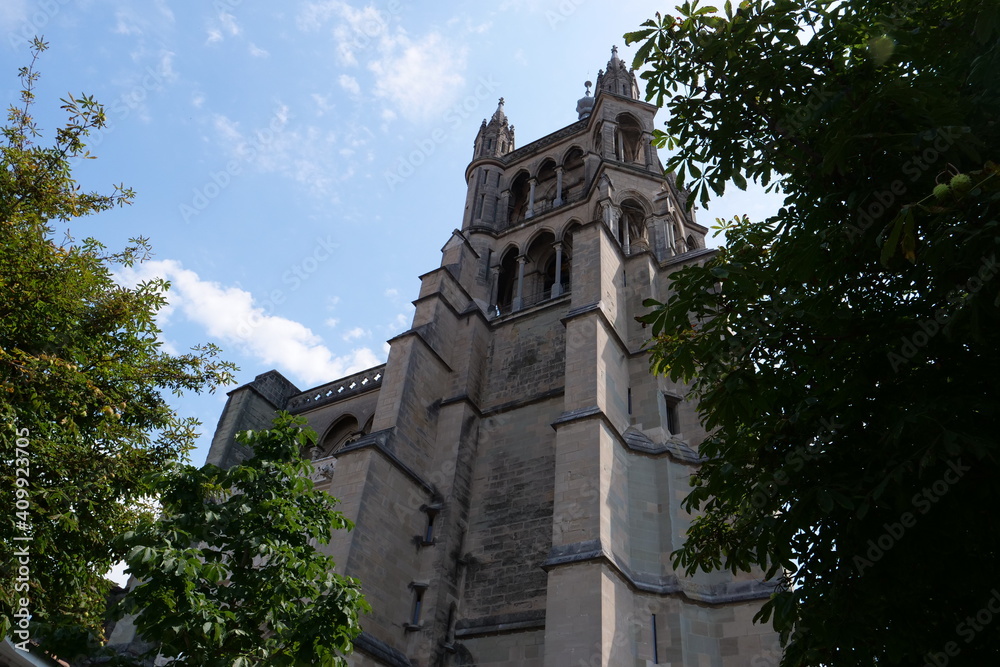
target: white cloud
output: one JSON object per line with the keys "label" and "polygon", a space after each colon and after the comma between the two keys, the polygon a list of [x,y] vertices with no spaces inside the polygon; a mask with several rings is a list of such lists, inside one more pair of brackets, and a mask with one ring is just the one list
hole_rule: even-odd
{"label": "white cloud", "polygon": [[339,58],[344,65],[358,65],[357,53],[374,45],[388,31],[391,15],[370,5],[359,9],[339,0],[320,0],[306,3],[296,19],[301,30],[317,30],[323,27],[332,19],[339,19],[339,23],[332,30]]}
{"label": "white cloud", "polygon": [[334,109],[334,105],[331,103],[331,99],[329,95],[323,95],[316,93],[311,94],[311,96],[316,105],[316,116],[323,116],[325,113]]}
{"label": "white cloud", "polygon": [[395,104],[397,111],[413,120],[424,120],[450,105],[457,97],[464,83],[463,73],[466,63],[467,47],[452,47],[437,33],[430,33],[418,41],[413,41],[400,31],[393,39],[384,39],[381,49],[382,57],[368,65],[375,77],[375,94]]}
{"label": "white cloud", "polygon": [[357,348],[339,356],[325,346],[322,339],[301,323],[268,313],[256,303],[252,294],[239,288],[201,279],[194,271],[185,269],[175,260],[159,260],[144,263],[134,268],[124,270],[119,277],[122,283],[130,285],[156,277],[167,279],[172,285],[167,297],[175,316],[180,313],[189,321],[203,328],[210,339],[225,346],[234,347],[266,366],[273,366],[305,385],[316,385],[383,363],[369,347]]}
{"label": "white cloud", "polygon": [[116,24],[113,30],[116,34],[127,35],[141,35],[143,32],[136,18],[131,12],[127,12],[123,10],[120,10],[115,13]]}
{"label": "white cloud", "polygon": [[216,20],[210,21],[206,30],[207,34],[206,43],[211,44],[221,42],[227,35],[233,37],[240,35],[242,30],[234,15],[225,11],[219,11]]}
{"label": "white cloud", "polygon": [[341,74],[338,81],[342,88],[353,95],[360,95],[360,86],[355,78],[346,74]]}
{"label": "white cloud", "polygon": [[360,327],[356,327],[343,334],[342,338],[346,341],[351,341],[369,337],[371,336],[371,332]]}
{"label": "white cloud", "polygon": [[399,295],[399,290],[395,288],[389,288],[384,291],[384,295],[388,298],[393,299],[398,299]]}
{"label": "white cloud", "polygon": [[[413,38],[396,21],[394,16],[373,6],[357,8],[339,0],[320,0],[307,3],[298,16],[299,27],[304,30],[318,30],[330,22],[336,22],[332,29],[338,59],[344,66],[355,67],[363,60],[373,75],[374,94],[392,104],[396,111],[413,120],[424,120],[454,102],[465,80],[463,74],[466,67],[468,49],[466,45],[449,42],[437,31]],[[467,33],[479,33],[489,29],[489,24],[470,25],[464,27]],[[341,76],[341,85],[350,91]]]}
{"label": "white cloud", "polygon": [[242,29],[237,22],[235,16],[222,10],[218,15],[218,18],[223,30],[231,36],[238,36],[242,31]]}
{"label": "white cloud", "polygon": [[254,129],[245,130],[239,122],[218,113],[212,118],[217,141],[232,159],[249,164],[260,172],[281,174],[305,186],[315,195],[337,200],[336,188],[355,174],[354,166],[344,163],[343,149],[357,150],[367,145],[373,135],[367,127],[359,125],[338,126],[338,132],[322,126],[303,124],[291,125],[292,113],[287,105],[281,104],[269,121]]}
{"label": "white cloud", "polygon": [[159,72],[162,78],[172,82],[177,80],[178,75],[173,68],[173,61],[175,53],[171,51],[162,51],[160,57],[159,68]]}
{"label": "white cloud", "polygon": [[389,335],[390,337],[398,333],[408,330],[412,321],[412,311],[410,314],[402,313],[397,314],[394,320],[389,326]]}
{"label": "white cloud", "polygon": [[256,46],[252,41],[249,45],[249,51],[251,56],[256,57],[267,57],[270,55],[268,51]]}
{"label": "white cloud", "polygon": [[324,321],[325,325],[331,328],[335,328],[339,325],[339,320],[335,318],[329,318]]}

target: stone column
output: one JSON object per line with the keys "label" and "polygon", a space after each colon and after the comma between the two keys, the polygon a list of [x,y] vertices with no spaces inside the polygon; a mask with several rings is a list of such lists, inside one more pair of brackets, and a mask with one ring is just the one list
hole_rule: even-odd
{"label": "stone column", "polygon": [[557,183],[557,187],[556,196],[552,206],[556,207],[561,206],[563,203],[562,195],[563,183],[563,167],[561,166],[556,167]]}
{"label": "stone column", "polygon": [[618,223],[623,225],[623,236],[622,234],[623,242],[622,246],[624,254],[627,256],[630,254],[630,228],[629,221],[627,218],[623,220]]}
{"label": "stone column", "polygon": [[653,136],[651,132],[644,132],[642,140],[645,151],[645,166],[650,170],[654,169],[656,162],[656,149],[652,146]]}
{"label": "stone column", "polygon": [[537,180],[532,177],[529,181],[530,188],[528,208],[525,215],[525,219],[528,219],[534,216],[535,192]]}
{"label": "stone column", "polygon": [[510,189],[502,191],[500,199],[499,209],[496,222],[497,229],[502,229],[509,226],[509,205]]}
{"label": "stone column", "polygon": [[561,276],[562,262],[562,242],[558,242],[553,245],[556,253],[555,276],[555,281],[552,287],[551,294],[552,297],[556,297],[562,294]]}
{"label": "stone column", "polygon": [[523,308],[523,286],[526,258],[525,254],[517,257],[518,267],[518,277],[517,282],[516,295],[513,301],[512,311],[517,311]]}

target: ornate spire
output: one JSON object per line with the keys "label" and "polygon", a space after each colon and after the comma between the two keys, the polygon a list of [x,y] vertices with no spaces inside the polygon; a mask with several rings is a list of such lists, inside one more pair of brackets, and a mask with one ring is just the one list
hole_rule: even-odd
{"label": "ornate spire", "polygon": [[474,160],[483,157],[496,157],[504,155],[514,149],[514,127],[509,123],[504,110],[504,98],[500,97],[496,110],[488,122],[484,119],[475,141]]}
{"label": "ornate spire", "polygon": [[599,72],[596,86],[597,92],[605,91],[634,99],[639,99],[637,82],[633,71],[618,56],[617,47],[613,45],[610,59],[607,64],[606,70]]}

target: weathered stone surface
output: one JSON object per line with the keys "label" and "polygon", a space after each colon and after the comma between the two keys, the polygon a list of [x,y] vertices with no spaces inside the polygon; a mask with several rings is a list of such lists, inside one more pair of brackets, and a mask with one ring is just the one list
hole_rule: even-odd
{"label": "weathered stone surface", "polygon": [[[232,392],[216,433],[209,460],[228,466],[246,456],[231,444],[238,429],[266,427],[274,411],[291,403],[323,436],[322,461],[337,460],[331,476],[320,479],[357,528],[336,536],[329,549],[344,573],[358,577],[373,608],[352,665],[467,665],[561,667],[664,664],[739,667],[775,659],[774,635],[750,621],[769,589],[750,576],[688,575],[673,570],[668,555],[680,545],[691,518],[680,508],[705,435],[684,387],[649,375],[644,347],[648,333],[635,320],[645,298],[668,299],[671,272],[712,253],[704,248],[705,229],[695,222],[647,143],[656,108],[601,86],[590,116],[517,150],[502,107],[477,135],[475,157],[466,172],[469,188],[462,224],[443,244],[441,267],[423,275],[411,329],[392,339],[387,364],[302,392],[273,373]],[[629,89],[630,74],[612,61],[608,81]]]}

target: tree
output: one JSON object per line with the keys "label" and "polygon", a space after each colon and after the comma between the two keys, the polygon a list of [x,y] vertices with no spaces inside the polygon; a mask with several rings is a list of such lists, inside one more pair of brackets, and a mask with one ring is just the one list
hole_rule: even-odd
{"label": "tree", "polygon": [[750,179],[785,194],[784,207],[771,219],[719,221],[727,242],[712,259],[673,274],[673,295],[663,304],[648,300],[653,371],[689,381],[710,435],[699,450],[709,458],[696,475],[684,506],[699,513],[672,562],[686,569],[749,571],[756,565],[784,583],[757,617],[772,621],[786,645],[781,665],[992,665],[1000,653],[1000,535],[992,527],[997,503],[1000,353],[997,349],[1000,233],[1000,122],[1000,6],[993,0],[748,0],[722,10],[685,2],[674,16],[657,16],[625,39],[640,44],[634,66],[646,65],[647,97],[670,109],[669,120],[653,141],[674,151],[665,166],[703,202],[730,183],[744,189]]}
{"label": "tree", "polygon": [[133,191],[117,185],[111,194],[82,191],[71,175],[71,162],[90,157],[85,144],[88,133],[106,124],[102,106],[86,95],[62,101],[69,120],[55,132],[53,146],[36,145],[41,132],[32,116],[37,59],[47,45],[36,38],[31,65],[20,69],[21,101],[11,105],[0,146],[0,444],[0,500],[5,518],[0,524],[0,637],[12,635],[19,644],[30,634],[58,654],[101,635],[106,596],[112,584],[102,576],[125,555],[114,539],[134,526],[149,512],[141,501],[151,493],[146,476],[171,464],[193,446],[198,421],[181,418],[168,404],[164,392],[212,390],[232,381],[233,365],[217,360],[215,346],[196,347],[190,354],[172,355],[162,352],[154,317],[165,302],[166,282],[153,280],[129,289],[114,282],[113,270],[146,258],[150,248],[141,237],[121,252],[109,253],[96,239],[55,241],[57,229],[65,229],[68,222],[131,202]]}
{"label": "tree", "polygon": [[295,665],[347,665],[338,655],[351,653],[352,639],[360,633],[358,614],[369,610],[357,580],[335,574],[333,559],[317,551],[315,544],[328,544],[333,530],[353,528],[352,524],[333,508],[338,501],[313,487],[311,463],[301,458],[301,451],[316,440],[315,432],[301,428],[305,421],[281,412],[269,431],[239,433],[237,441],[253,450],[254,458],[231,468],[179,466],[158,475],[154,485],[162,501],[162,517],[126,535],[129,572],[141,582],[126,596],[126,606],[138,610],[136,625],[141,634],[159,643],[155,651],[181,665],[206,666]]}

